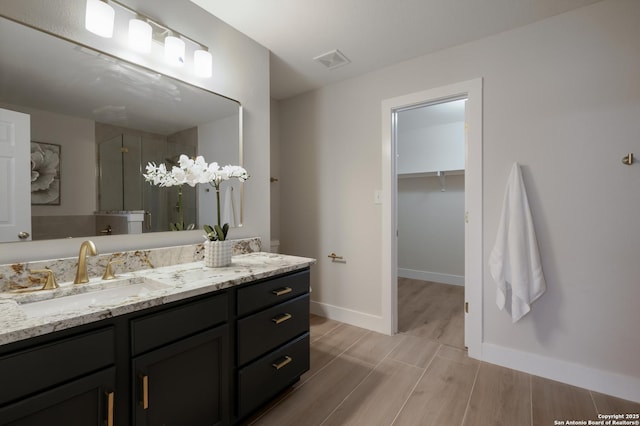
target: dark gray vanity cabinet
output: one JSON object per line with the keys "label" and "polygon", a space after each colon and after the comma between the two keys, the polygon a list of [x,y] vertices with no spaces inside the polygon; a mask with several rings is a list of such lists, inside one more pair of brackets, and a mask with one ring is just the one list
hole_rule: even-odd
{"label": "dark gray vanity cabinet", "polygon": [[218,425],[229,424],[229,360],[228,305],[228,295],[224,292],[186,305],[137,318],[131,321],[132,349],[132,369],[134,424],[138,426],[145,425]]}
{"label": "dark gray vanity cabinet", "polygon": [[309,270],[305,269],[154,307],[0,346],[0,425],[130,426],[179,425],[228,425],[237,423],[294,382],[309,368]]}
{"label": "dark gray vanity cabinet", "polygon": [[0,389],[0,425],[33,425],[58,424],[83,426],[88,425],[112,425],[114,420],[116,379],[115,366],[115,332],[113,327],[108,327],[89,332],[71,336],[58,340],[29,347],[0,355],[0,375],[2,382]]}
{"label": "dark gray vanity cabinet", "polygon": [[236,353],[237,377],[237,408],[238,418],[242,419],[287,387],[299,380],[300,376],[309,369],[309,272],[306,270],[240,288],[237,292],[237,349]]}

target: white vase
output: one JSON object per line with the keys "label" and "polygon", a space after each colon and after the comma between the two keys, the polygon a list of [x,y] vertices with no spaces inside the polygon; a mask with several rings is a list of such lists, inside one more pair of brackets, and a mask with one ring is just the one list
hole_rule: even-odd
{"label": "white vase", "polygon": [[208,267],[221,267],[228,266],[231,262],[233,244],[231,240],[219,241],[207,241],[204,242],[204,264]]}

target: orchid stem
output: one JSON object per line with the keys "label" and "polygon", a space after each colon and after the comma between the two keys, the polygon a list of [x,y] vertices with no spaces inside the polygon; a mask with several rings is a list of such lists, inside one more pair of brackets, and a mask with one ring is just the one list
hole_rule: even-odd
{"label": "orchid stem", "polygon": [[184,230],[183,210],[182,199],[182,185],[179,185],[178,188],[178,204],[177,202],[178,208],[178,223],[180,227],[181,230]]}
{"label": "orchid stem", "polygon": [[221,218],[220,199],[220,189],[219,184],[216,184],[215,186],[216,192],[216,196],[217,204],[216,202],[217,208],[217,222],[218,226],[221,226]]}

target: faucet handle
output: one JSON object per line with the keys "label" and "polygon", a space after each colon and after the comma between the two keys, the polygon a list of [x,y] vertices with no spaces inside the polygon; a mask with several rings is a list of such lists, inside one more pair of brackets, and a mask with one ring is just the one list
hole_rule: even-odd
{"label": "faucet handle", "polygon": [[58,288],[59,286],[56,279],[53,271],[49,269],[41,269],[39,270],[31,270],[28,272],[33,273],[45,273],[47,274],[44,285],[41,289],[42,290],[49,290]]}
{"label": "faucet handle", "polygon": [[120,260],[110,260],[107,264],[105,271],[102,277],[102,280],[111,280],[116,278],[115,274],[112,272],[112,268],[111,265],[113,264],[122,263],[125,261],[122,259]]}

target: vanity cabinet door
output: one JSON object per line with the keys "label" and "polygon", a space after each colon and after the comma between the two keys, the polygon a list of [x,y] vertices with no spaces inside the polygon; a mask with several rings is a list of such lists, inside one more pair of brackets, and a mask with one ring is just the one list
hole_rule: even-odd
{"label": "vanity cabinet door", "polygon": [[10,426],[29,426],[52,425],[79,426],[101,425],[113,426],[115,394],[115,366],[56,387],[52,389],[24,399],[0,409],[0,424]]}
{"label": "vanity cabinet door", "polygon": [[224,325],[214,329],[206,331],[134,358],[132,368],[134,418],[136,426],[147,425],[221,425],[229,423],[228,336],[228,326]]}

